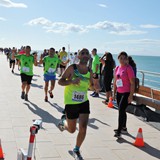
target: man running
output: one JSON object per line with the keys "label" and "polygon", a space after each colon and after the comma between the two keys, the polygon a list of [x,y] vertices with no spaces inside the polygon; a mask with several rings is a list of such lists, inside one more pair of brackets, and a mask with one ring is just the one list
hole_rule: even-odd
{"label": "man running", "polygon": [[32,80],[33,74],[33,63],[36,67],[38,63],[37,61],[37,57],[35,53],[35,56],[34,56],[30,54],[31,50],[31,47],[30,46],[26,46],[25,50],[25,54],[19,55],[16,56],[16,58],[20,60],[21,64],[21,68],[20,71],[22,84],[21,88],[22,86],[22,91],[21,98],[26,100],[27,102],[28,100],[28,94],[30,89],[30,85]]}
{"label": "man running", "polygon": [[93,58],[92,63],[92,67],[93,77],[94,89],[95,91],[90,95],[93,97],[99,97],[100,86],[99,82],[100,68],[100,60],[98,55],[97,54],[97,50],[95,47],[92,51]]}
{"label": "man running", "polygon": [[[65,63],[67,60],[68,55],[66,51],[65,52],[65,47],[62,47],[62,51],[60,52],[59,53],[59,57],[61,61]],[[62,75],[66,67],[67,66],[61,65],[60,66],[60,73],[59,77]],[[67,63],[66,62],[66,64],[67,64]]]}
{"label": "man running", "polygon": [[11,50],[10,57],[10,68],[12,68],[12,73],[14,73],[15,63],[16,50],[17,51],[13,46],[13,49]]}
{"label": "man running", "polygon": [[[50,48],[49,53],[49,55],[44,57],[44,58],[41,63],[45,64],[44,65],[44,77],[45,85],[44,89],[45,93],[45,102],[48,102],[48,95],[47,95],[49,92],[50,98],[53,98],[53,94],[52,92],[55,86],[56,74],[57,65],[59,64],[63,65],[67,65],[65,64],[69,62],[68,61],[65,63],[63,63],[58,57],[56,53],[55,55],[55,50],[54,48]],[[50,89],[48,92],[49,80],[51,83]]]}
{"label": "man running", "polygon": [[77,119],[79,118],[79,132],[78,134],[75,148],[73,150],[73,154],[76,160],[81,160],[83,159],[80,153],[80,148],[84,140],[86,135],[87,125],[89,117],[90,111],[89,102],[87,94],[88,89],[90,82],[92,85],[92,74],[87,66],[88,61],[90,56],[89,57],[89,53],[88,49],[82,49],[79,53],[79,57],[80,61],[79,64],[74,64],[69,66],[65,71],[58,83],[63,86],[65,86],[64,98],[66,117],[62,116],[61,120],[58,124],[58,128],[62,131],[64,130],[68,130],[68,132],[73,133],[75,132],[76,128]]}

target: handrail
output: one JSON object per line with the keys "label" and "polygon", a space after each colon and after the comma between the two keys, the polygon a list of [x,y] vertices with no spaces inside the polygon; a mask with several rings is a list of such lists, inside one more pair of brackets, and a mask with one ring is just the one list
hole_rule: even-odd
{"label": "handrail", "polygon": [[[160,82],[159,77],[160,79],[160,73],[147,71],[143,70],[138,70],[137,72],[141,74],[142,75],[141,79],[138,75],[138,79],[139,78],[141,83],[143,83],[140,85],[145,86],[143,85],[148,86],[152,88],[160,89]],[[150,85],[149,83],[155,84],[153,85],[155,86]],[[146,77],[147,74],[147,79]],[[148,85],[147,83],[148,81]]]}

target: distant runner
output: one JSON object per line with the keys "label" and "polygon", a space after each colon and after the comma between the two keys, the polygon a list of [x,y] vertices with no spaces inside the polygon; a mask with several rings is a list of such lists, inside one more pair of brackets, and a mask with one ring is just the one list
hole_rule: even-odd
{"label": "distant runner", "polygon": [[37,57],[36,53],[35,56],[34,56],[30,54],[31,50],[31,47],[30,46],[26,46],[25,53],[26,54],[18,55],[15,57],[20,60],[21,64],[21,68],[20,71],[21,75],[22,87],[22,91],[21,98],[26,100],[27,102],[28,100],[28,93],[30,89],[30,85],[32,80],[33,74],[33,63],[36,67],[38,63],[37,61]]}
{"label": "distant runner", "polygon": [[[65,47],[62,47],[62,51],[60,52],[59,53],[59,57],[61,61],[65,63],[67,61],[68,57],[68,55],[66,51],[65,52]],[[60,66],[60,73],[59,77],[62,75],[66,67],[66,64],[65,66],[61,65]]]}
{"label": "distant runner", "polygon": [[[52,92],[55,86],[56,74],[57,65],[59,64],[63,65],[67,65],[65,64],[69,62],[68,61],[65,63],[64,63],[59,59],[57,54],[55,54],[55,50],[54,48],[50,48],[49,53],[49,55],[44,57],[44,58],[41,63],[43,63],[44,67],[44,77],[45,85],[44,89],[45,93],[45,102],[48,102],[48,95],[47,95],[49,92],[50,98],[53,98],[53,94]],[[51,81],[51,84],[50,89],[48,92],[49,81]]]}
{"label": "distant runner", "polygon": [[65,108],[66,116],[64,114],[61,119],[61,120],[58,125],[58,127],[61,131],[66,130],[71,133],[74,133],[76,129],[77,119],[79,119],[79,131],[75,148],[73,150],[73,154],[76,160],[81,160],[83,159],[80,152],[80,148],[84,140],[86,135],[87,125],[89,117],[90,111],[90,107],[88,98],[87,93],[90,82],[92,85],[92,74],[90,70],[87,66],[88,61],[90,56],[89,53],[88,49],[82,49],[79,53],[79,55],[80,63],[71,65],[67,68],[59,82],[60,85],[65,86],[64,97]]}
{"label": "distant runner", "polygon": [[15,59],[16,54],[16,49],[13,47],[12,51],[11,49],[10,58],[10,68],[12,68],[12,73],[14,73],[15,64],[16,60],[15,62],[16,58]]}

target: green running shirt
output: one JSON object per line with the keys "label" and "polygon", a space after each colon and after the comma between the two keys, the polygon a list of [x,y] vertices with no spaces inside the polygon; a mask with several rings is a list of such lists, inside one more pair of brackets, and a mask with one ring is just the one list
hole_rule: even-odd
{"label": "green running shirt", "polygon": [[44,74],[51,75],[55,75],[56,70],[58,63],[59,65],[62,61],[56,56],[58,55],[54,55],[54,57],[50,57],[48,56],[44,57],[43,61],[44,63]]}
{"label": "green running shirt", "polygon": [[21,73],[31,76],[33,76],[33,71],[34,57],[32,55],[28,56],[24,55],[19,55],[15,56],[15,57],[20,60],[21,66],[20,73],[23,74]]}

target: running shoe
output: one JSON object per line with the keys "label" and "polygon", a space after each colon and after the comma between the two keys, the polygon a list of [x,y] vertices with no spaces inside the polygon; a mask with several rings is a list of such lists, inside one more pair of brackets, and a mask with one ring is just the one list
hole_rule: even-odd
{"label": "running shoe", "polygon": [[21,94],[21,98],[24,99],[25,97],[25,92],[22,92]]}
{"label": "running shoe", "polygon": [[28,101],[28,95],[26,93],[24,97],[25,101]]}
{"label": "running shoe", "polygon": [[65,127],[63,121],[63,120],[60,120],[57,125],[57,126],[62,133],[65,129]]}
{"label": "running shoe", "polygon": [[[127,134],[128,133],[127,128],[122,128],[121,133],[123,134]],[[118,132],[118,129],[115,129],[114,131],[115,133]]]}
{"label": "running shoe", "polygon": [[48,91],[49,95],[50,93],[50,98],[53,98],[53,95],[51,91]]}
{"label": "running shoe", "polygon": [[114,137],[121,138],[121,134],[122,133],[116,132],[114,136]]}
{"label": "running shoe", "polygon": [[90,94],[90,96],[92,96],[97,92],[92,92],[94,93]]}
{"label": "running shoe", "polygon": [[75,159],[76,160],[84,160],[83,157],[82,157],[80,152],[78,151],[73,150],[73,156]]}
{"label": "running shoe", "polygon": [[107,98],[104,102],[103,100],[102,103],[106,104],[107,106],[109,101]]}
{"label": "running shoe", "polygon": [[94,98],[99,97],[99,95],[100,94],[96,93],[91,97],[96,97]]}

